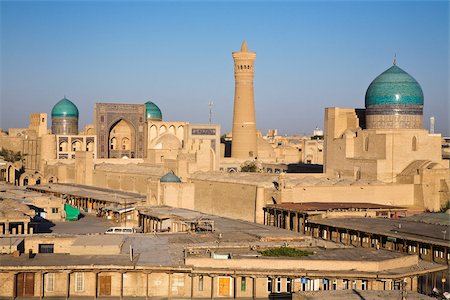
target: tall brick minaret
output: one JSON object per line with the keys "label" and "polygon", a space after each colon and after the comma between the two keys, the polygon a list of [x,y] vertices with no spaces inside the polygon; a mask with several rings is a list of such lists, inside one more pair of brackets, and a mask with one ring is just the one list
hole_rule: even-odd
{"label": "tall brick minaret", "polygon": [[254,61],[256,57],[256,52],[248,52],[248,47],[245,39],[241,47],[241,52],[232,52],[235,68],[235,88],[234,109],[232,135],[232,148],[231,157],[241,159],[252,159],[257,157],[257,146],[256,123],[254,100],[254,88],[253,84],[254,76]]}

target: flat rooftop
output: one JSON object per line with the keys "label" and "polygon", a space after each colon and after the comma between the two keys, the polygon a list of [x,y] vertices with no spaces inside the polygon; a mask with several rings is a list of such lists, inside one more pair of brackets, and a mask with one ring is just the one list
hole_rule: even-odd
{"label": "flat rooftop", "polygon": [[408,218],[400,219],[372,218],[323,218],[325,219],[309,220],[310,223],[342,228],[375,234],[388,236],[401,239],[405,239],[438,245],[446,247],[450,247],[450,231],[448,226],[436,224],[430,224],[414,221],[409,221]]}
{"label": "flat rooftop", "polygon": [[[399,300],[403,299],[402,295],[402,291],[398,290],[351,290],[341,290],[319,291],[297,292],[292,295],[292,299],[305,300],[321,300],[325,299],[344,300],[359,300],[363,299],[368,300],[378,300],[382,299]],[[408,291],[406,299],[411,300],[431,300],[436,299],[416,292]]]}
{"label": "flat rooftop", "polygon": [[406,208],[402,208],[397,206],[393,206],[377,204],[369,203],[355,203],[347,202],[349,203],[325,202],[309,202],[299,203],[288,202],[284,203],[270,205],[267,205],[268,208],[273,208],[287,210],[303,212],[304,211],[324,211],[357,210],[406,210]]}
{"label": "flat rooftop", "polygon": [[70,195],[84,198],[88,198],[107,202],[114,203],[125,204],[123,203],[131,204],[145,202],[147,197],[144,195],[116,190],[97,187],[83,185],[73,184],[68,184],[54,183],[52,184],[46,184],[29,186],[28,189],[33,190],[45,192],[50,192]]}

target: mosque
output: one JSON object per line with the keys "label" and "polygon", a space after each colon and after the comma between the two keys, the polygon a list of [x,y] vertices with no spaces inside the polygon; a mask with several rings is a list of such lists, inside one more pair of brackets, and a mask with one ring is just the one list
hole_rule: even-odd
{"label": "mosque", "polygon": [[[323,156],[324,174],[284,174],[279,166],[281,174],[245,173],[229,174],[227,170],[235,170],[245,161],[260,161],[277,167],[288,152],[268,143],[257,130],[253,82],[256,53],[248,51],[248,44],[244,41],[239,52],[233,52],[235,83],[235,89],[231,157],[224,157],[224,146],[220,140],[220,126],[215,124],[192,124],[181,121],[164,121],[162,112],[156,104],[149,101],[143,104],[107,103],[95,103],[94,124],[78,130],[79,112],[75,104],[65,97],[54,105],[51,114],[51,130],[47,130],[47,115],[43,113],[31,114],[29,128],[10,128],[9,134],[0,136],[0,147],[26,154],[23,170],[19,162],[6,164],[1,173],[1,179],[19,185],[29,185],[54,182],[84,184],[145,194],[150,204],[166,204],[170,195],[176,198],[179,206],[263,223],[262,208],[269,204],[288,202],[366,202],[407,207],[422,210],[438,211],[448,202],[450,181],[449,162],[441,157],[441,135],[427,132],[423,127],[423,92],[418,82],[395,64],[374,79],[367,89],[364,109],[330,107],[325,109]],[[169,178],[170,183],[176,183],[174,190],[165,188],[166,181],[160,178]]]}

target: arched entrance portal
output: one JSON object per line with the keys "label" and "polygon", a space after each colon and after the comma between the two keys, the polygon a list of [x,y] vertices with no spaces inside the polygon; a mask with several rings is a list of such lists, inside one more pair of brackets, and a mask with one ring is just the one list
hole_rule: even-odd
{"label": "arched entrance portal", "polygon": [[109,136],[108,140],[109,142],[108,146],[109,152],[109,158],[121,158],[123,157],[134,158],[136,153],[135,144],[136,146],[135,137],[135,130],[132,125],[128,122],[120,118],[111,128],[109,132]]}

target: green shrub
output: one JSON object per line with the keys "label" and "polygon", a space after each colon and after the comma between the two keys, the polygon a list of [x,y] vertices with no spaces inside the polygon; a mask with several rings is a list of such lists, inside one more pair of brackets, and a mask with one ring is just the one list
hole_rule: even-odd
{"label": "green shrub", "polygon": [[282,247],[280,248],[272,248],[258,252],[264,256],[275,257],[301,257],[309,255],[313,253],[308,251],[294,248],[286,247]]}

